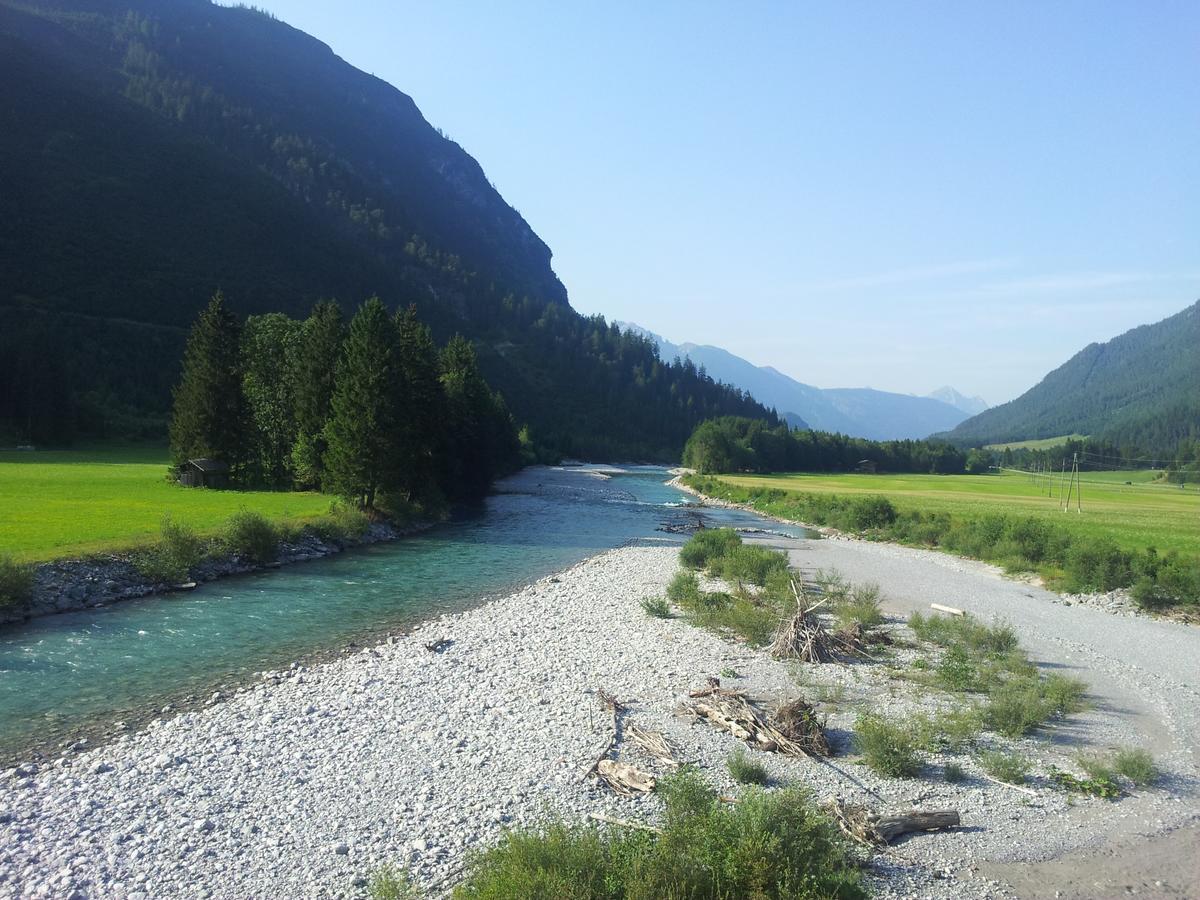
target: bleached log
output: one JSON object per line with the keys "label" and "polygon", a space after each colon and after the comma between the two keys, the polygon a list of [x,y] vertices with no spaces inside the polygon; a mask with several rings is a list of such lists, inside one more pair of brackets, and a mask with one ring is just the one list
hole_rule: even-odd
{"label": "bleached log", "polygon": [[935,603],[930,604],[931,609],[960,617],[965,616],[964,610],[939,604]]}

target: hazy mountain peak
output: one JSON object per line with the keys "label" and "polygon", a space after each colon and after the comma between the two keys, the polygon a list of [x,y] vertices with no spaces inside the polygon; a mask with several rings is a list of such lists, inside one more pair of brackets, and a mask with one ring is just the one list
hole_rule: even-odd
{"label": "hazy mountain peak", "polygon": [[989,404],[980,396],[967,397],[951,386],[943,386],[931,392],[928,396],[953,406],[970,416],[977,415],[989,408]]}

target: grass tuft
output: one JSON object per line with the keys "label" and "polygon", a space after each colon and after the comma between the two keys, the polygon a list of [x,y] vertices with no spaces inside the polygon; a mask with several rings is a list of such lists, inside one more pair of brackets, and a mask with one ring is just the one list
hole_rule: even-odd
{"label": "grass tuft", "polygon": [[153,583],[176,584],[188,580],[192,569],[202,560],[205,554],[205,542],[187,525],[175,521],[168,515],[163,518],[160,528],[160,540],[147,550],[134,556],[135,565],[141,575]]}
{"label": "grass tuft", "polygon": [[924,740],[911,722],[891,721],[877,714],[865,712],[858,716],[855,726],[854,741],[867,766],[877,774],[892,777],[912,777],[918,775],[923,765],[917,749]]}
{"label": "grass tuft", "polygon": [[671,609],[666,600],[656,597],[646,597],[641,600],[640,604],[643,610],[653,618],[668,619],[672,617]]}
{"label": "grass tuft", "polygon": [[1122,748],[1114,754],[1112,766],[1116,773],[1126,778],[1135,785],[1142,786],[1149,785],[1159,778],[1160,772],[1151,754],[1141,748]]}
{"label": "grass tuft", "polygon": [[752,759],[744,749],[739,747],[727,758],[727,767],[734,780],[740,784],[748,784],[765,785],[768,781],[768,772],[762,764]]}
{"label": "grass tuft", "polygon": [[1023,784],[1032,768],[1029,760],[1019,754],[995,750],[982,752],[978,757],[978,761],[985,772],[1000,781],[1011,784]]}
{"label": "grass tuft", "polygon": [[32,566],[17,561],[7,554],[0,554],[0,608],[21,605],[27,601],[33,588],[34,575]]}
{"label": "grass tuft", "polygon": [[406,872],[385,865],[373,873],[368,883],[367,889],[369,900],[419,900],[424,896],[424,892],[417,887]]}

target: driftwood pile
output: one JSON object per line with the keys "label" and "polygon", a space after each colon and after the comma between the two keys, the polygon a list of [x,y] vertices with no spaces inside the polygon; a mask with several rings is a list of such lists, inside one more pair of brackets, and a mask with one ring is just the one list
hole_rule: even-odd
{"label": "driftwood pile", "polygon": [[[612,736],[601,753],[583,775],[585,779],[594,774],[615,793],[625,796],[651,792],[656,788],[656,780],[653,775],[643,772],[631,765],[609,757],[616,747],[620,737],[620,715],[626,709],[614,695],[601,688],[596,691],[602,706],[611,713]],[[658,759],[659,752],[677,766],[671,749],[662,735],[656,732],[646,732],[631,724],[629,728],[631,738]]]}
{"label": "driftwood pile", "polygon": [[725,730],[754,748],[794,757],[803,757],[818,754],[829,755],[828,742],[820,726],[813,717],[793,722],[795,729],[790,732],[773,724],[748,698],[744,692],[721,688],[717,679],[711,679],[705,688],[689,693],[690,701],[681,705],[680,711],[696,719],[702,719],[719,728]]}
{"label": "driftwood pile", "polygon": [[775,717],[780,732],[786,737],[803,747],[809,755],[822,756],[831,756],[831,748],[822,724],[817,719],[814,708],[802,699],[798,698],[790,702],[783,704],[776,713]]}
{"label": "driftwood pile", "polygon": [[903,834],[944,830],[961,826],[959,810],[912,811],[904,814],[881,815],[862,805],[848,804],[839,799],[832,799],[823,804],[843,832],[849,837],[868,846],[880,846],[888,844]]}

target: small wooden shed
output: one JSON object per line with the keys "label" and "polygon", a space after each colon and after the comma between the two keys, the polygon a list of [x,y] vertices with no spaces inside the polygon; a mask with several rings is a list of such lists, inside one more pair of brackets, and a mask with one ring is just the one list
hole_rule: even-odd
{"label": "small wooden shed", "polygon": [[179,467],[178,483],[183,486],[221,488],[226,487],[228,482],[229,466],[225,463],[215,459],[207,458],[189,459]]}
{"label": "small wooden shed", "polygon": [[861,473],[872,474],[876,473],[877,467],[875,461],[867,459],[863,459],[858,462],[856,470],[857,473]]}

